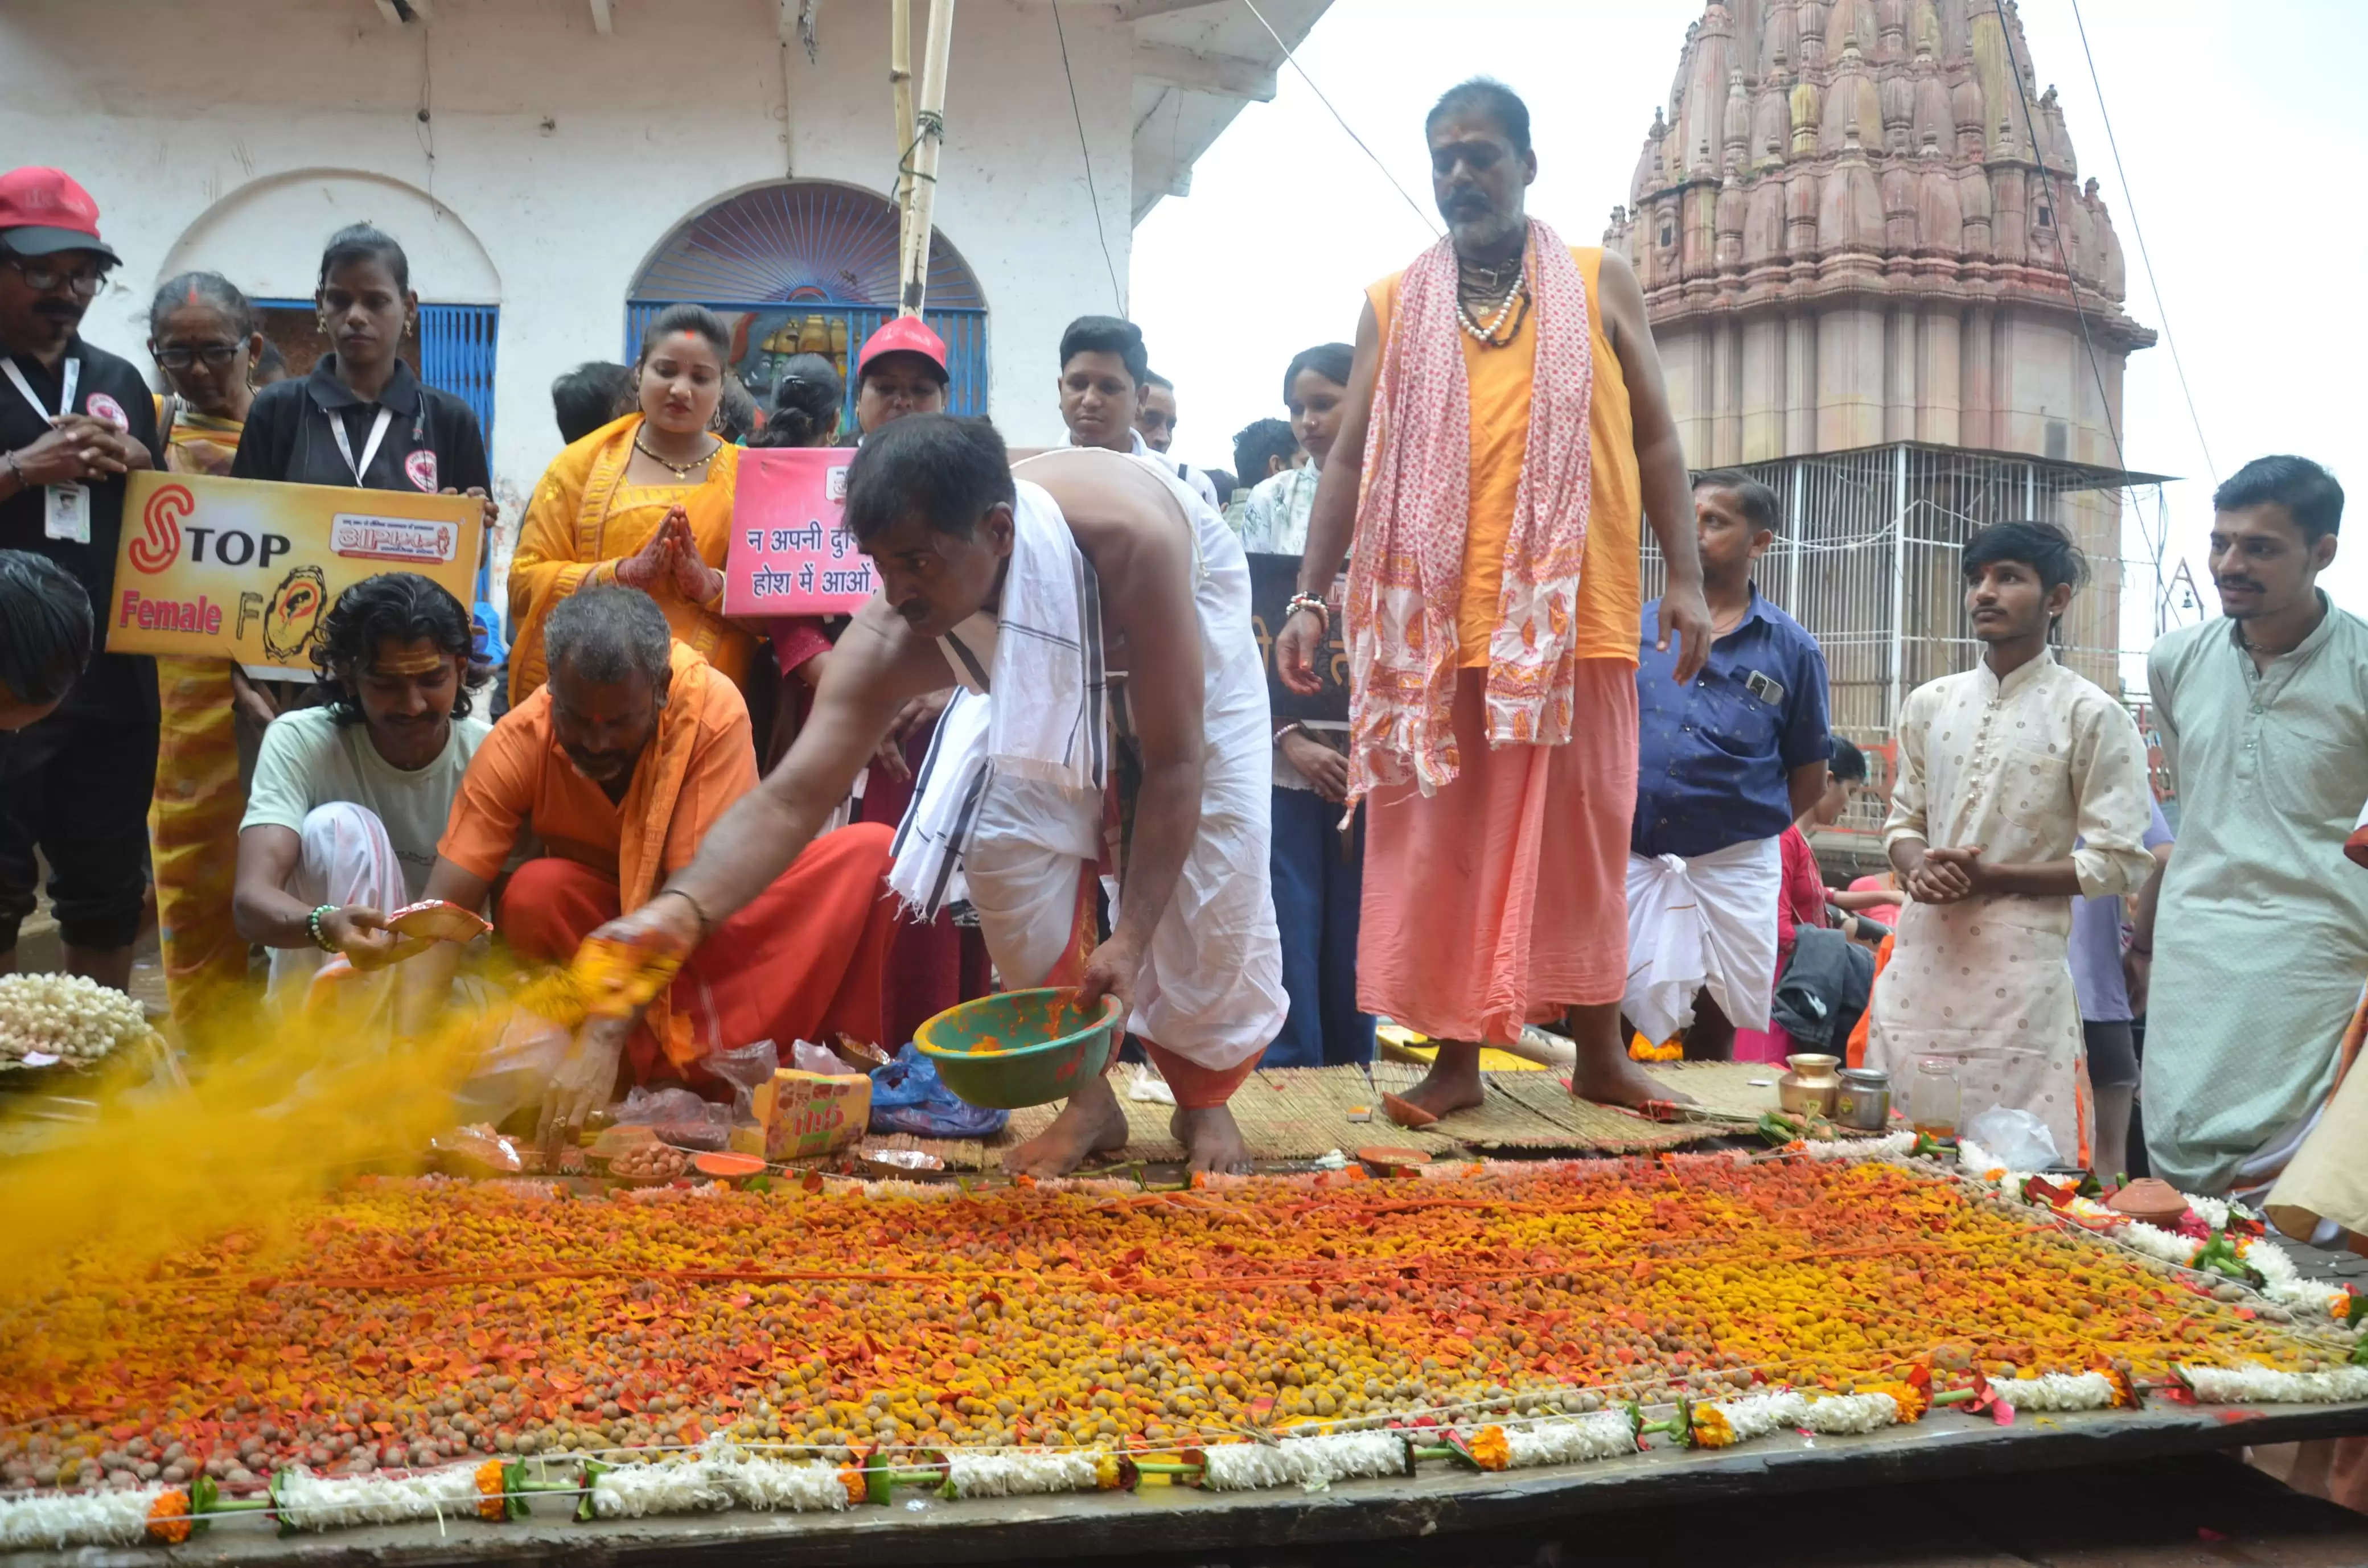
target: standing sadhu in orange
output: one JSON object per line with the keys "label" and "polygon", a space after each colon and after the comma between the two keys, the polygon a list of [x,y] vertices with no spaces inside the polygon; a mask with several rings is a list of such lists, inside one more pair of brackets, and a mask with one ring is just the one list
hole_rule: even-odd
{"label": "standing sadhu in orange", "polygon": [[740,449],[717,433],[729,358],[730,335],[714,313],[698,305],[676,305],[660,312],[646,331],[635,371],[640,407],[566,448],[547,471],[527,509],[508,577],[514,642],[510,663],[510,701],[522,704],[547,678],[543,625],[556,604],[584,588],[618,584],[645,591],[658,603],[676,636],[736,685],[743,682],[757,643],[755,634],[724,619],[721,607]]}
{"label": "standing sadhu in orange", "polygon": [[[657,900],[686,900],[662,884],[694,860],[716,820],[757,784],[747,709],[731,682],[677,641],[650,596],[613,585],[574,594],[555,608],[547,625],[551,679],[482,741],[457,791],[424,896],[480,909],[518,846],[530,832],[541,851],[508,874],[495,910],[495,926],[514,951],[530,960],[565,964],[594,929]],[[624,1064],[633,1083],[675,1080],[720,1093],[704,1059],[762,1040],[878,1039],[893,903],[884,897],[891,830],[869,823],[821,836],[728,919],[692,904],[685,913],[704,945],[638,1017],[587,1022],[546,1099],[547,1119],[571,1127],[609,1098]],[[403,964],[399,1029],[416,1035],[446,998],[459,948],[443,942]]]}
{"label": "standing sadhu in orange", "polygon": [[1341,430],[1318,484],[1299,589],[1274,652],[1281,678],[1298,691],[1317,689],[1310,659],[1326,632],[1323,595],[1350,555],[1346,634],[1352,695],[1349,805],[1370,794],[1357,1003],[1440,1041],[1433,1071],[1407,1097],[1434,1117],[1480,1102],[1479,1045],[1515,1042],[1524,1024],[1564,1018],[1578,1048],[1574,1092],[1627,1105],[1668,1094],[1628,1062],[1617,1022],[1627,967],[1625,872],[1635,790],[1641,523],[1648,516],[1668,568],[1656,639],[1680,642],[1676,679],[1693,679],[1709,644],[1688,474],[1634,275],[1617,255],[1569,246],[1523,210],[1537,170],[1526,106],[1503,85],[1476,78],[1446,93],[1427,119],[1436,201],[1451,233],[1406,269],[1368,290]]}

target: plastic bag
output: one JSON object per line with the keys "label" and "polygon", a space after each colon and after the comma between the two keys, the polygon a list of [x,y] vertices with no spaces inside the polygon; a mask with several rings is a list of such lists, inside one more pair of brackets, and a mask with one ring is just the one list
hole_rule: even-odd
{"label": "plastic bag", "polygon": [[726,1148],[734,1118],[731,1107],[707,1101],[687,1087],[671,1086],[653,1091],[637,1085],[631,1091],[616,1115],[617,1125],[648,1125],[660,1141],[677,1147],[709,1152]]}
{"label": "plastic bag", "polygon": [[901,1133],[937,1138],[985,1138],[1000,1132],[1008,1122],[1008,1111],[971,1106],[956,1097],[942,1082],[933,1063],[907,1041],[891,1062],[871,1072],[872,1093],[869,1127],[873,1133]]}
{"label": "plastic bag", "polygon": [[1966,1134],[1978,1145],[2010,1170],[2043,1171],[2058,1165],[2059,1155],[2044,1120],[2026,1109],[2000,1106],[1991,1108],[1972,1119]]}
{"label": "plastic bag", "polygon": [[836,1051],[827,1047],[799,1039],[793,1044],[791,1066],[797,1071],[831,1075],[852,1075],[863,1071],[849,1064]]}
{"label": "plastic bag", "polygon": [[469,1079],[455,1095],[455,1113],[466,1120],[499,1124],[522,1110],[540,1106],[573,1042],[573,1031],[564,1024],[523,1007],[509,1016],[495,1040],[483,1051]]}
{"label": "plastic bag", "polygon": [[731,1123],[739,1126],[754,1126],[757,1120],[753,1108],[753,1091],[772,1078],[780,1064],[775,1042],[768,1039],[709,1057],[704,1063],[708,1070],[732,1086]]}

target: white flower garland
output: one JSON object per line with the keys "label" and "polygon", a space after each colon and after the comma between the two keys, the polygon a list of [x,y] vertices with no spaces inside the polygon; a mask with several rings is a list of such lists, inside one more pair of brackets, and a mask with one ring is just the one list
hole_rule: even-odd
{"label": "white flower garland", "polygon": [[392,1524],[438,1517],[472,1517],[481,1499],[472,1465],[461,1465],[403,1477],[327,1478],[299,1468],[281,1476],[277,1492],[279,1516],[290,1528],[318,1531],[370,1524]]}
{"label": "white flower garland", "polygon": [[1737,1444],[1779,1431],[1801,1426],[1806,1417],[1808,1403],[1804,1395],[1788,1389],[1750,1394],[1733,1401],[1711,1402],[1707,1406],[1723,1417]]}
{"label": "white flower garland", "polygon": [[2368,1369],[2347,1367],[2318,1372],[2294,1373],[2260,1366],[2221,1368],[2180,1363],[2176,1371],[2200,1402],[2210,1403],[2326,1403],[2368,1400]]}
{"label": "white flower garland", "polygon": [[47,1057],[86,1067],[124,1045],[139,1041],[148,1034],[146,1013],[140,1003],[124,993],[104,986],[86,977],[46,973],[0,975],[0,1066],[45,1065]]}
{"label": "white flower garland", "polygon": [[[2292,1260],[2277,1242],[2266,1236],[2235,1238],[2239,1257],[2261,1275],[2267,1283],[2260,1294],[2271,1302],[2317,1320],[2326,1320],[2330,1305],[2350,1294],[2342,1286],[2301,1278]],[[2068,1206],[2078,1218],[2119,1221],[2108,1239],[2154,1258],[2181,1267],[2191,1267],[2207,1243],[2128,1216],[2077,1196]],[[2034,1173],[2003,1170],[1987,1151],[1969,1141],[1959,1141],[1959,1167],[1978,1186],[2021,1203],[2023,1185]],[[2213,1230],[2224,1229],[2232,1214],[2256,1219],[2249,1211],[2226,1200],[2183,1193],[2179,1194]]]}
{"label": "white flower garland", "polygon": [[2016,1378],[1992,1380],[1988,1386],[1999,1399],[2020,1411],[2073,1411],[2111,1408],[2118,1393],[2113,1381],[2101,1372],[2089,1371],[2076,1374],[2048,1373],[2027,1379]]}
{"label": "white flower garland", "polygon": [[1829,1394],[1809,1401],[1801,1425],[1813,1432],[1825,1435],[1863,1434],[1899,1423],[1901,1411],[1896,1399],[1889,1392],[1873,1392],[1855,1394]]}
{"label": "white flower garland", "polygon": [[702,1454],[645,1464],[628,1464],[603,1471],[594,1477],[591,1487],[592,1510],[600,1518],[632,1517],[723,1510],[731,1506],[734,1497]]}
{"label": "white flower garland", "polygon": [[1605,1411],[1573,1417],[1504,1428],[1512,1468],[1529,1468],[1619,1457],[1639,1451],[1635,1431],[1624,1411]]}
{"label": "white flower garland", "polygon": [[143,1538],[149,1509],[163,1488],[152,1487],[135,1490],[79,1492],[0,1500],[0,1550],[61,1550],[79,1545],[135,1543]]}
{"label": "white flower garland", "polygon": [[1333,1482],[1350,1478],[1405,1475],[1409,1468],[1406,1437],[1398,1433],[1373,1431],[1286,1438],[1275,1445],[1251,1443],[1221,1445],[1204,1449],[1203,1484],[1213,1490],[1259,1490],[1295,1483],[1310,1492],[1326,1490]]}
{"label": "white flower garland", "polygon": [[700,1460],[709,1479],[742,1506],[758,1511],[843,1511],[853,1505],[836,1465],[816,1461],[787,1461],[766,1457],[718,1439],[711,1439],[700,1451]]}
{"label": "white flower garland", "polygon": [[1870,1139],[1836,1140],[1828,1142],[1804,1141],[1797,1151],[1816,1159],[1850,1159],[1890,1158],[1907,1154],[1913,1148],[1917,1135],[1911,1131],[1898,1131]]}
{"label": "white flower garland", "polygon": [[1004,1496],[1095,1490],[1098,1484],[1097,1466],[1093,1453],[1081,1450],[948,1456],[950,1490],[958,1497]]}

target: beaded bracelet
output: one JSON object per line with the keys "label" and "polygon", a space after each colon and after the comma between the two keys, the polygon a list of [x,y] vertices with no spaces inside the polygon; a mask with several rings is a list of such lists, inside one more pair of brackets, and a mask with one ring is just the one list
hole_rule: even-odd
{"label": "beaded bracelet", "polygon": [[335,912],[338,905],[324,904],[313,909],[307,917],[306,929],[313,944],[324,952],[334,954],[341,950],[324,934],[323,924],[324,916]]}
{"label": "beaded bracelet", "polygon": [[1302,593],[1293,595],[1287,603],[1286,619],[1303,610],[1312,610],[1319,615],[1327,629],[1329,622],[1329,606],[1322,597]]}

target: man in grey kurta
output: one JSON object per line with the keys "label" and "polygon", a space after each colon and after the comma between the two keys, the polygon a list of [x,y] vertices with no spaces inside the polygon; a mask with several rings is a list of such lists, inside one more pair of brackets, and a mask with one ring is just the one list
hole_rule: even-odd
{"label": "man in grey kurta", "polygon": [[2341,1039],[2368,974],[2368,880],[2345,864],[2341,848],[2368,798],[2368,624],[2335,606],[2315,581],[2335,555],[2343,492],[2324,470],[2302,458],[2271,457],[2247,465],[2216,491],[2210,561],[2224,616],[2171,632],[2154,645],[2148,665],[2153,708],[2179,798],[2179,843],[2165,878],[2157,918],[2143,1097],[2147,1150],[2155,1174],[2186,1192],[2256,1192],[2274,1178],[2325,1107]]}

